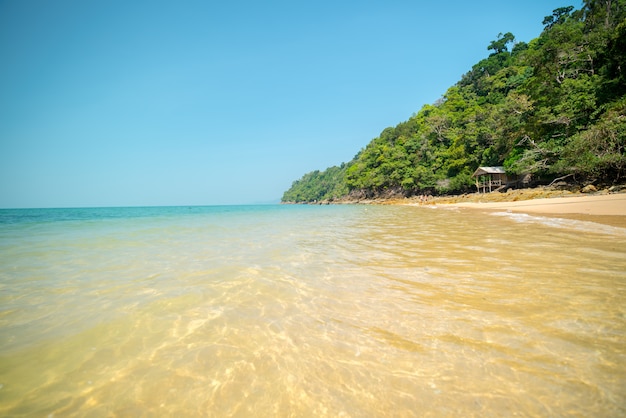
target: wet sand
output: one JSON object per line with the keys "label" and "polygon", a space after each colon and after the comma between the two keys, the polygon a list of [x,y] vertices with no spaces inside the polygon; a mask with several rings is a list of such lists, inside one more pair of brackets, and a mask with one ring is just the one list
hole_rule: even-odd
{"label": "wet sand", "polygon": [[502,209],[514,212],[545,214],[575,214],[601,216],[626,216],[626,194],[620,194],[568,197],[558,198],[547,198],[530,200],[506,202],[491,202],[481,203],[469,202],[450,204],[456,207],[464,207],[486,209]]}
{"label": "wet sand", "polygon": [[546,198],[518,201],[496,202],[468,202],[443,204],[439,206],[493,210],[504,210],[517,213],[536,214],[586,220],[622,227],[626,227],[626,193],[610,194],[569,197]]}

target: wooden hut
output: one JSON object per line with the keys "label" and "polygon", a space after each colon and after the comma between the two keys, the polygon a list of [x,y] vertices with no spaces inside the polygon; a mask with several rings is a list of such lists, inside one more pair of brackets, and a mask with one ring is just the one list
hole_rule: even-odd
{"label": "wooden hut", "polygon": [[495,167],[479,167],[473,174],[476,180],[476,186],[479,193],[485,193],[500,189],[502,187],[507,185],[508,179],[504,167],[499,166]]}

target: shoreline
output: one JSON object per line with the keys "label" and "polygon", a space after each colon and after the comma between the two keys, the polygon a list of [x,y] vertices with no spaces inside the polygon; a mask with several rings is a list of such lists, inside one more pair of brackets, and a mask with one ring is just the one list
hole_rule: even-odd
{"label": "shoreline", "polygon": [[545,187],[510,190],[504,193],[496,192],[482,194],[474,193],[456,196],[442,196],[432,197],[425,201],[416,197],[401,199],[386,199],[358,202],[362,203],[434,207],[448,209],[477,210],[489,212],[510,212],[549,217],[570,219],[593,222],[617,227],[626,228],[626,189],[610,191],[606,189],[592,193],[573,192]]}
{"label": "shoreline", "polygon": [[[541,186],[533,188],[511,189],[506,192],[474,193],[459,195],[398,197],[383,197],[368,199],[345,198],[340,200],[303,203],[302,204],[326,205],[331,204],[394,205],[450,209],[477,210],[492,212],[510,212],[549,217],[569,219],[592,222],[618,227],[626,229],[626,185],[622,185],[590,192],[564,190],[547,186]],[[284,202],[281,204],[298,204]]]}
{"label": "shoreline", "polygon": [[569,197],[552,197],[524,200],[489,202],[471,202],[435,203],[437,207],[461,208],[473,210],[496,211],[502,211],[542,216],[563,218],[594,222],[618,227],[626,228],[626,192],[616,194],[601,194],[591,195],[579,194]]}
{"label": "shoreline", "polygon": [[515,212],[553,214],[571,214],[601,216],[626,216],[626,193],[619,194],[593,195],[586,196],[539,198],[530,200],[495,202],[474,202],[442,203],[442,205],[448,205],[456,207],[492,209],[503,209]]}

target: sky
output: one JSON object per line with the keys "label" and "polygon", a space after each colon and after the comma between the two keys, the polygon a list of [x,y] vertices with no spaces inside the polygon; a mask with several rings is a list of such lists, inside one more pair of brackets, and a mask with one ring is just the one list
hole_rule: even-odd
{"label": "sky", "polygon": [[349,161],[385,128],[407,120],[424,105],[434,103],[476,63],[490,54],[486,47],[501,33],[512,32],[518,41],[528,42],[541,34],[543,18],[559,6],[581,7],[580,1],[554,0],[464,0],[430,1],[408,0],[225,1],[201,0],[0,0],[0,208],[203,205],[277,203],[285,190],[305,173]]}

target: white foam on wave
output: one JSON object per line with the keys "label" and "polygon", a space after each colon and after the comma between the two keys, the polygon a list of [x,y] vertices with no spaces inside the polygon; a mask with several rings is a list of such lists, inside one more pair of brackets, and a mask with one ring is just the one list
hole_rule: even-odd
{"label": "white foam on wave", "polygon": [[556,217],[536,216],[523,213],[516,213],[508,211],[506,212],[494,212],[490,214],[494,216],[506,217],[518,223],[536,223],[551,227],[573,229],[583,232],[605,234],[611,235],[626,236],[626,228],[617,227],[589,221],[561,218]]}

